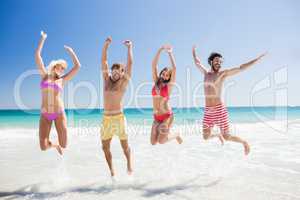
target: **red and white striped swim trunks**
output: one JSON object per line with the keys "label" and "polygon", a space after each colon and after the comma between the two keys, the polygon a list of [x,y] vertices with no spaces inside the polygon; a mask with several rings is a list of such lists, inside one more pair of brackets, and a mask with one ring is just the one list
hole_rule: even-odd
{"label": "red and white striped swim trunks", "polygon": [[206,106],[204,111],[203,126],[204,129],[209,128],[211,128],[215,125],[219,126],[222,131],[226,133],[227,133],[229,129],[228,114],[226,107],[222,104],[219,104],[215,106]]}

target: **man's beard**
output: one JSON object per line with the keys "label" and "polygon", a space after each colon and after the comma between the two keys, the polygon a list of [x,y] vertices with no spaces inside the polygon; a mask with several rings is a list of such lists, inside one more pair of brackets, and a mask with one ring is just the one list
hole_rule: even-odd
{"label": "man's beard", "polygon": [[220,66],[219,65],[216,69],[215,66],[212,67],[212,68],[214,72],[218,72],[220,70]]}
{"label": "man's beard", "polygon": [[110,79],[113,83],[117,83],[120,79],[120,76],[119,78],[115,80],[111,75],[110,78]]}

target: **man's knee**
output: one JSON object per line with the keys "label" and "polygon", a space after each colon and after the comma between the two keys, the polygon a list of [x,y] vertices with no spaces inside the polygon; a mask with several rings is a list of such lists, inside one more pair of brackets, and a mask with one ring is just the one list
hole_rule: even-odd
{"label": "man's knee", "polygon": [[229,140],[231,136],[230,134],[226,133],[224,134],[222,134],[222,135],[225,140]]}
{"label": "man's knee", "polygon": [[108,145],[102,145],[102,149],[104,152],[105,153],[109,153],[110,151],[110,146]]}
{"label": "man's knee", "polygon": [[206,128],[203,127],[202,133],[203,132],[202,136],[204,140],[208,140],[211,133],[209,128],[206,127]]}
{"label": "man's knee", "polygon": [[204,140],[208,140],[210,135],[211,134],[209,129],[203,129],[203,135],[202,135]]}
{"label": "man's knee", "polygon": [[208,140],[209,139],[209,135],[211,134],[203,133],[203,138],[204,140]]}
{"label": "man's knee", "polygon": [[123,140],[119,140],[121,141],[121,146],[123,150],[124,153],[126,153],[130,151],[130,146],[128,144],[127,139]]}
{"label": "man's knee", "polygon": [[122,147],[124,153],[127,154],[125,153],[130,153],[130,147],[128,146],[124,146],[126,147]]}

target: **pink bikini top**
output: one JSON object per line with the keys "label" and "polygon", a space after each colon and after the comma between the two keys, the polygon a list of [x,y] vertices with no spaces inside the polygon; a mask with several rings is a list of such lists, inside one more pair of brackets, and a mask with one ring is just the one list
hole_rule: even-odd
{"label": "pink bikini top", "polygon": [[152,96],[160,95],[162,97],[166,99],[167,101],[169,98],[169,93],[168,86],[166,83],[164,86],[160,87],[159,92],[159,93],[158,95],[157,90],[155,84],[152,89]]}
{"label": "pink bikini top", "polygon": [[48,80],[43,80],[45,81],[41,81],[40,85],[41,89],[51,88],[54,89],[54,90],[59,92],[63,90],[62,89],[58,84],[51,82],[46,81]]}

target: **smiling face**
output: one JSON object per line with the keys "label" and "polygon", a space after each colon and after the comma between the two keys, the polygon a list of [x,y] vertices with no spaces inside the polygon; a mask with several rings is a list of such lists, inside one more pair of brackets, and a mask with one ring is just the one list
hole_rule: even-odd
{"label": "smiling face", "polygon": [[111,68],[111,80],[115,82],[116,82],[124,77],[125,73],[125,69],[123,64],[115,63],[117,64],[113,64]]}
{"label": "smiling face", "polygon": [[53,76],[58,78],[62,76],[64,72],[64,71],[67,67],[67,64],[65,60],[59,59],[61,60],[55,60],[50,62],[48,70],[49,70],[49,74],[51,74]]}
{"label": "smiling face", "polygon": [[220,57],[215,57],[212,61],[212,62],[211,66],[214,72],[218,72],[220,70],[221,66],[222,62],[223,64],[223,59]]}
{"label": "smiling face", "polygon": [[212,52],[208,58],[208,62],[212,69],[212,71],[217,72],[220,70],[221,66],[222,62],[223,64],[223,59],[221,54],[219,53],[213,52],[213,54]]}
{"label": "smiling face", "polygon": [[64,73],[65,68],[62,64],[58,64],[54,66],[52,72],[56,74],[55,75],[59,77]]}
{"label": "smiling face", "polygon": [[171,75],[171,70],[168,68],[164,68],[160,73],[160,77],[164,83],[166,83],[170,81]]}

